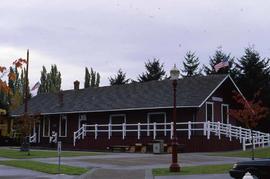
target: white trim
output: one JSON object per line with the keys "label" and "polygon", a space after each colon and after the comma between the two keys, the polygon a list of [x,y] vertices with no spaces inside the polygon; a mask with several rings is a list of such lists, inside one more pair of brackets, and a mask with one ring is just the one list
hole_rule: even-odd
{"label": "white trim", "polygon": [[[166,106],[164,107],[149,107],[133,108],[117,109],[100,110],[96,110],[82,111],[75,111],[67,112],[63,111],[52,113],[39,113],[39,115],[48,115],[61,114],[65,114],[82,113],[86,113],[103,112],[107,112],[124,111],[140,110],[144,110],[159,109],[170,109],[174,107],[172,106]],[[176,108],[197,108],[201,106],[199,106],[176,106]],[[11,117],[18,117],[22,115],[20,115],[11,115]]]}
{"label": "white trim", "polygon": [[81,124],[82,121],[87,121],[87,115],[85,114],[79,114],[78,121],[78,130],[82,127]]}
{"label": "white trim", "polygon": [[[43,137],[49,137],[50,135],[50,118],[48,116],[44,116],[43,119],[43,130],[42,134],[43,132]],[[48,120],[48,132],[47,130],[48,134],[49,135],[45,135],[45,120]]]}
{"label": "white trim", "polygon": [[205,111],[206,123],[208,121],[207,110],[207,106],[208,104],[212,105],[212,120],[210,121],[214,122],[214,102],[206,102],[205,105]]}
{"label": "white trim", "polygon": [[197,107],[201,107],[213,94],[224,82],[225,80],[229,78],[233,84],[234,86],[240,94],[244,99],[247,103],[247,101],[245,97],[238,87],[237,86],[234,81],[231,77],[230,75],[227,75],[218,85],[210,94],[211,95],[207,95],[209,96]]}
{"label": "white trim", "polygon": [[112,124],[112,117],[124,117],[124,123],[126,123],[126,114],[111,114],[109,117],[109,124]]}
{"label": "white trim", "polygon": [[205,99],[199,106],[200,108],[213,94],[224,82],[228,77],[229,79],[229,75],[227,75],[214,89]]}
{"label": "white trim", "polygon": [[[67,137],[67,116],[65,115],[60,115],[59,120],[59,137]],[[62,123],[62,119],[65,120],[65,126],[64,135],[62,135],[62,128],[61,130]]]}
{"label": "white trim", "polygon": [[223,114],[224,110],[223,112],[223,107],[227,107],[227,113],[226,117],[227,115],[226,123],[229,124],[229,105],[227,104],[221,104],[221,122],[224,123]]}

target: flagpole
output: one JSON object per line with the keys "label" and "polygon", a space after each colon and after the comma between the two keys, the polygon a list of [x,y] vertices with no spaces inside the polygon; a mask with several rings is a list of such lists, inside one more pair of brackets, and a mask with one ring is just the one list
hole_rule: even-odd
{"label": "flagpole", "polygon": [[26,72],[25,76],[26,74],[25,79],[25,87],[24,91],[25,89],[25,93],[24,102],[25,102],[24,111],[25,115],[27,114],[28,110],[28,94],[29,96],[28,91],[28,75],[29,61],[29,48],[27,51],[27,59],[26,70],[25,74]]}

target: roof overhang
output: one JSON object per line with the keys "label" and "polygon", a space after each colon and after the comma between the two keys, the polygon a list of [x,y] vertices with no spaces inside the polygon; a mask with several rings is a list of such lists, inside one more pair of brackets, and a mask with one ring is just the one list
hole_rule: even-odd
{"label": "roof overhang", "polygon": [[[162,109],[171,109],[174,107],[172,106],[167,106],[165,107],[150,107],[134,108],[117,109],[100,110],[96,110],[82,111],[62,111],[50,113],[37,113],[40,115],[47,115],[64,114],[81,113],[87,113],[102,112],[106,112],[123,111],[128,111],[141,110],[145,110]],[[176,108],[199,108],[199,106],[176,106]],[[18,117],[22,115],[20,115],[11,115],[11,117]]]}

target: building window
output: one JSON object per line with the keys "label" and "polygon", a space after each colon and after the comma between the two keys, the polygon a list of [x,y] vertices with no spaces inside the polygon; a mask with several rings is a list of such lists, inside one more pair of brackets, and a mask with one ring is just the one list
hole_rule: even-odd
{"label": "building window", "polygon": [[85,125],[87,121],[87,116],[84,114],[80,114],[78,120],[78,129],[80,129],[84,123]]}
{"label": "building window", "polygon": [[226,123],[229,124],[229,105],[227,104],[222,104],[221,107],[221,117],[222,123]]}
{"label": "building window", "polygon": [[164,127],[163,125],[157,125],[156,128],[160,130],[160,129],[164,129],[164,134],[166,137],[166,127],[167,129],[166,122],[166,113],[164,112],[151,112],[153,113],[148,113],[147,116],[147,124],[148,122],[147,128],[147,132],[148,130],[147,134],[149,137],[149,130],[153,130],[153,127],[155,127],[151,124],[156,123],[164,123]]}
{"label": "building window", "polygon": [[67,116],[65,115],[60,115],[59,124],[59,137],[67,137]]}
{"label": "building window", "polygon": [[126,123],[126,115],[124,114],[112,114],[114,115],[110,115],[109,123],[112,124],[121,124]]}
{"label": "building window", "polygon": [[49,137],[50,131],[50,121],[49,117],[45,116],[44,115],[43,122],[43,137]]}
{"label": "building window", "polygon": [[206,102],[206,121],[210,121],[214,122],[214,103],[212,102]]}

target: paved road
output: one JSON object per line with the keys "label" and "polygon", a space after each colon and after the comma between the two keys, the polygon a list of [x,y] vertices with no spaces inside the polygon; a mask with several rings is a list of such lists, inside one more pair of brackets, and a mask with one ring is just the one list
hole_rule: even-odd
{"label": "paved road", "polygon": [[210,175],[195,175],[179,176],[170,176],[158,177],[153,178],[155,179],[230,179],[232,178],[228,175],[230,174],[212,174]]}
{"label": "paved road", "polygon": [[[171,155],[169,154],[156,155],[152,154],[124,153],[114,153],[110,154],[106,153],[108,154],[93,156],[71,157],[62,157],[62,164],[74,166],[79,166],[88,168],[92,168],[92,171],[80,177],[75,177],[78,178],[112,179],[116,178],[123,179],[138,179],[142,178],[153,179],[153,177],[149,171],[153,168],[169,167],[171,160]],[[217,164],[234,163],[238,161],[250,160],[245,158],[237,158],[214,156],[209,156],[203,153],[185,153],[179,155],[179,161],[181,166],[208,165],[213,164]],[[17,169],[10,167],[0,166],[0,176],[5,176],[5,178],[16,178],[20,175],[20,178],[72,178],[72,176],[61,176],[49,175],[37,172],[29,171],[31,170]],[[231,178],[227,175],[200,175],[199,179],[200,178],[204,177],[208,179],[214,178],[225,179]],[[40,159],[28,159],[31,160],[35,160],[47,163],[57,163],[57,158],[42,158]],[[198,176],[172,176],[164,178],[169,178],[173,179],[177,178],[184,179],[191,179]],[[165,177],[156,177],[156,179],[161,179]]]}
{"label": "paved road", "polygon": [[[164,154],[160,155],[150,154],[119,153],[117,154],[91,156],[75,157],[70,158],[66,157],[62,159],[62,163],[64,164],[84,167],[89,168],[94,168],[117,169],[146,169],[166,167],[170,166],[171,160],[171,154]],[[179,161],[181,166],[209,165],[214,164],[224,164],[228,163],[229,164],[241,161],[250,160],[246,158],[227,157],[213,156],[207,155],[203,153],[185,153],[180,155],[179,156]],[[49,163],[57,163],[57,158],[47,158],[43,159],[31,159]]]}

